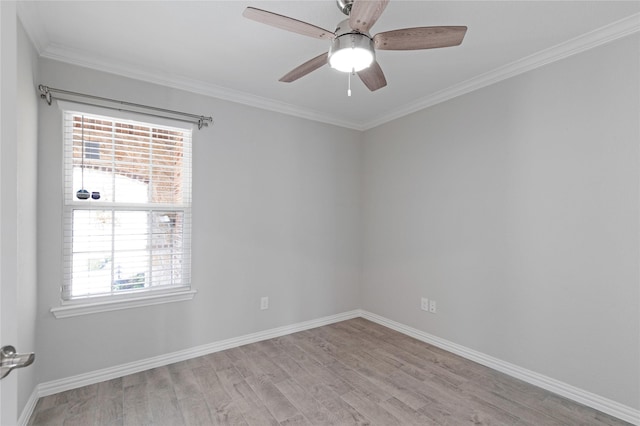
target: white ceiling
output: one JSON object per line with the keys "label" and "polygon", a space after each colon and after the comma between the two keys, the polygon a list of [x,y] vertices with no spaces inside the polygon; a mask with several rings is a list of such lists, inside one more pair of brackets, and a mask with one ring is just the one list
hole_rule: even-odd
{"label": "white ceiling", "polygon": [[347,76],[326,66],[292,83],[279,83],[278,79],[293,68],[327,50],[328,42],[270,27],[242,17],[243,9],[252,6],[289,16],[331,30],[344,18],[332,0],[312,1],[286,1],[239,0],[235,1],[23,1],[19,3],[19,13],[26,29],[42,56],[160,83],[222,98],[357,129],[364,129],[577,52],[640,30],[640,1],[391,1],[380,19],[371,30],[371,34],[406,27],[446,25],[466,25],[468,30],[461,47],[416,51],[378,51],[377,59],[386,75],[388,86],[371,93],[357,78],[352,82],[353,96],[347,97]]}

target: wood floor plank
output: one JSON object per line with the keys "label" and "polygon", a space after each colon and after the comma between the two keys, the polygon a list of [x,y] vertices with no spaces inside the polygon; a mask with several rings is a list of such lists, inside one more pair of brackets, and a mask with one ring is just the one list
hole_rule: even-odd
{"label": "wood floor plank", "polygon": [[370,399],[377,402],[388,398],[391,396],[386,391],[357,372],[349,368],[340,362],[337,361],[327,366],[330,370],[339,376],[353,388],[358,390],[366,395]]}
{"label": "wood floor plank", "polygon": [[412,389],[408,388],[406,384],[402,383],[397,380],[389,380],[389,377],[396,373],[394,370],[383,369],[381,370],[377,369],[378,364],[367,365],[359,362],[355,370],[368,380],[375,384],[378,388],[382,389],[387,396],[387,398],[396,397],[406,404],[417,410],[429,402],[428,398]]}
{"label": "wood floor plank", "polygon": [[283,353],[272,358],[295,382],[301,386],[314,398],[319,401],[322,401],[328,399],[333,399],[340,396],[327,385],[319,381],[292,359]]}
{"label": "wood floor plank", "polygon": [[38,412],[61,405],[62,403],[57,403],[57,398],[59,394],[50,395],[43,397],[39,398],[34,409],[34,413]]}
{"label": "wood floor plank", "polygon": [[97,395],[98,399],[107,398],[114,398],[123,396],[123,378],[119,377],[114,379],[101,382],[97,384]]}
{"label": "wood floor plank", "polygon": [[294,381],[290,379],[277,383],[276,386],[282,393],[306,418],[311,424],[323,426],[329,424],[335,424],[338,419],[322,405],[301,386]]}
{"label": "wood floor plank", "polygon": [[255,374],[254,369],[252,363],[249,359],[244,358],[242,359],[238,359],[233,362],[234,368],[241,374],[243,378],[251,377]]}
{"label": "wood floor plank", "polygon": [[217,425],[234,425],[243,426],[247,424],[242,413],[242,409],[240,408],[237,400],[232,400],[227,402],[221,402],[214,406],[209,405],[209,408],[212,420],[212,424]]}
{"label": "wood floor plank", "polygon": [[322,403],[327,409],[338,417],[337,425],[346,426],[350,425],[359,426],[367,426],[371,424],[371,421],[365,417],[365,416],[339,397],[335,397],[335,398],[323,400]]}
{"label": "wood floor plank", "polygon": [[233,362],[240,360],[245,359],[247,356],[245,352],[240,348],[242,347],[233,347],[235,348],[231,348],[224,351],[227,356],[231,358]]}
{"label": "wood floor plank", "polygon": [[310,373],[315,380],[326,385],[334,392],[339,395],[341,395],[353,389],[353,387],[348,383],[339,375],[335,373],[331,370],[325,366],[320,366],[311,369]]}
{"label": "wood floor plank", "polygon": [[100,397],[99,396],[95,413],[95,424],[100,425],[109,425],[118,423],[123,420],[124,412],[123,402],[124,398],[123,392],[116,392],[115,393],[121,393],[121,395],[116,397]]}
{"label": "wood floor plank", "polygon": [[194,371],[200,386],[203,396],[210,408],[214,407],[222,403],[231,401],[230,397],[225,390],[216,373],[212,367],[197,367]]}
{"label": "wood floor plank", "polygon": [[[631,426],[631,424],[622,420],[613,417],[609,415],[605,414],[601,412],[597,412],[595,415],[596,423],[594,423],[598,425],[619,426]],[[640,418],[636,419],[636,424],[640,424]]]}
{"label": "wood floor plank", "polygon": [[582,405],[576,404],[567,399],[557,395],[549,394],[544,399],[538,408],[546,414],[563,422],[568,422],[577,419],[587,424],[595,422],[597,410]]}
{"label": "wood floor plank", "polygon": [[210,368],[212,367],[208,360],[209,359],[205,356],[201,356],[193,358],[192,358],[185,361],[184,362],[188,368],[192,369],[201,368]]}
{"label": "wood floor plank", "polygon": [[193,370],[188,368],[170,371],[171,381],[178,400],[186,398],[201,393],[200,385]]}
{"label": "wood floor plank", "polygon": [[306,426],[310,425],[309,421],[302,415],[298,414],[296,415],[281,422],[280,421],[280,425],[285,426]]}
{"label": "wood floor plank", "polygon": [[390,426],[395,425],[399,425],[401,424],[399,420],[383,408],[377,403],[370,400],[363,394],[357,390],[354,390],[341,396],[343,400],[355,409],[366,416],[374,424]]}
{"label": "wood floor plank", "polygon": [[208,406],[204,398],[197,394],[196,395],[183,398],[178,401],[179,406],[184,422],[184,426],[207,426],[213,424]]}
{"label": "wood floor plank", "polygon": [[295,416],[300,413],[295,406],[277,389],[273,383],[262,381],[258,378],[254,377],[250,377],[246,379],[246,381],[260,398],[276,420],[281,422]]}
{"label": "wood floor plank", "polygon": [[255,343],[259,349],[267,355],[267,356],[272,357],[280,355],[285,353],[282,348],[277,345],[271,340],[266,340]]}
{"label": "wood floor plank", "polygon": [[232,396],[238,395],[237,399],[243,401],[245,406],[247,406],[250,408],[262,406],[265,404],[263,402],[255,392],[251,386],[245,381],[235,384],[234,385],[234,392],[235,392]]}
{"label": "wood floor plank", "polygon": [[234,367],[232,367],[227,369],[218,371],[217,374],[223,387],[232,400],[239,402],[239,408],[244,412],[249,411],[254,407],[264,405],[260,399],[240,374]]}
{"label": "wood floor plank", "polygon": [[123,377],[123,386],[124,388],[135,385],[143,383],[146,383],[145,375],[145,371],[144,371],[132,374]]}
{"label": "wood floor plank", "polygon": [[267,379],[273,383],[277,383],[284,380],[288,380],[289,376],[285,371],[276,364],[267,356],[262,351],[260,355],[252,356],[247,360],[249,368],[253,371],[253,375],[259,377],[266,376],[263,378]]}
{"label": "wood floor plank", "polygon": [[404,425],[414,425],[418,426],[425,425],[436,425],[437,423],[433,421],[423,414],[413,409],[398,399],[394,397],[380,403],[380,406],[399,420]]}
{"label": "wood floor plank", "polygon": [[67,417],[64,422],[64,426],[85,426],[92,423],[95,415],[94,411],[86,411],[78,414],[72,415]]}
{"label": "wood floor plank", "polygon": [[220,382],[227,393],[233,398],[232,392],[234,394],[236,390],[235,385],[239,383],[244,382],[244,378],[233,365],[230,367],[225,369],[217,370],[216,374]]}
{"label": "wood floor plank", "polygon": [[256,406],[247,411],[243,412],[244,420],[251,426],[277,426],[280,424],[273,416],[266,406],[262,405],[260,406]]}
{"label": "wood floor plank", "polygon": [[329,347],[329,345],[322,345],[305,338],[300,338],[296,341],[296,345],[306,352],[308,356],[316,361],[321,364],[325,364],[330,363],[334,361],[335,350]]}
{"label": "wood floor plank", "polygon": [[213,353],[209,354],[203,357],[213,367],[215,371],[221,370],[229,368],[233,366],[234,359],[228,355],[227,351],[220,351]]}
{"label": "wood floor plank", "polygon": [[362,318],[357,318],[203,356],[40,398],[28,425],[96,425],[100,426],[151,425],[307,425],[467,425],[552,426],[566,425],[629,426],[625,422],[569,400]]}
{"label": "wood floor plank", "polygon": [[167,366],[154,368],[146,371],[144,377],[148,387],[147,387],[149,392],[163,392],[168,390],[172,388],[173,384],[171,379],[171,375],[170,371]]}
{"label": "wood floor plank", "polygon": [[62,405],[44,408],[39,411],[34,412],[30,420],[29,425],[32,426],[63,426],[68,414],[65,410],[65,404]]}
{"label": "wood floor plank", "polygon": [[123,423],[126,426],[136,426],[153,425],[153,418],[149,404],[146,383],[139,383],[131,386],[125,387],[124,392]]}
{"label": "wood floor plank", "polygon": [[288,354],[282,353],[271,358],[275,363],[289,375],[289,377],[308,376],[309,372],[305,369],[292,358]]}
{"label": "wood floor plank", "polygon": [[178,400],[173,389],[169,389],[164,391],[149,392],[149,406],[152,416],[154,425],[159,426],[172,426],[184,424],[181,409],[178,403]]}
{"label": "wood floor plank", "polygon": [[239,347],[239,349],[243,352],[244,352],[246,358],[259,357],[263,357],[267,355],[260,349],[260,345],[257,343],[252,343],[250,344],[244,345]]}

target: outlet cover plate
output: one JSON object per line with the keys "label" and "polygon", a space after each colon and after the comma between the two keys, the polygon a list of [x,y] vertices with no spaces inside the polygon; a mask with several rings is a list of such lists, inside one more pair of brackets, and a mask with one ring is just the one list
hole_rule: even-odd
{"label": "outlet cover plate", "polygon": [[425,297],[422,297],[421,300],[421,309],[425,311],[429,311],[429,299]]}

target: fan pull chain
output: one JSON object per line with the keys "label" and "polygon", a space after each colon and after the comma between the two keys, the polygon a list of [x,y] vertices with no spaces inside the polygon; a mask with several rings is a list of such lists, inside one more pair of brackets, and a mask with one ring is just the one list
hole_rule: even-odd
{"label": "fan pull chain", "polygon": [[349,72],[348,81],[348,92],[347,90],[348,97],[351,97],[351,75],[356,73],[354,69],[350,74]]}

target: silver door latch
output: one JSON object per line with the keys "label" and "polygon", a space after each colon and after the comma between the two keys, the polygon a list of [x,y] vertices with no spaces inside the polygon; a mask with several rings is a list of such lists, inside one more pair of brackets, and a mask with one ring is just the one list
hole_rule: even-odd
{"label": "silver door latch", "polygon": [[35,359],[35,353],[30,353],[18,354],[13,346],[8,345],[0,348],[0,379],[6,377],[13,369],[25,367],[31,365]]}

